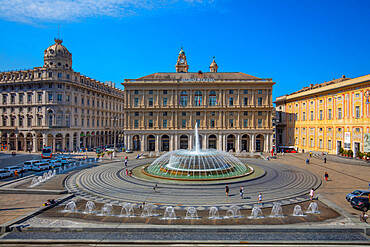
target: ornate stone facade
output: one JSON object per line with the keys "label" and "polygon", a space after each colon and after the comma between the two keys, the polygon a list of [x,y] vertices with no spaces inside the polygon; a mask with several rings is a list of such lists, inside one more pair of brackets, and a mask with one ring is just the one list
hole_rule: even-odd
{"label": "ornate stone facade", "polygon": [[26,70],[4,72],[0,73],[0,137],[2,150],[25,150],[40,151],[43,146],[52,146],[55,151],[64,149],[71,150],[82,148],[105,145],[114,143],[114,136],[116,139],[116,143],[123,142],[122,127],[123,129],[124,94],[122,90],[115,88],[113,83],[103,83],[82,75],[72,70],[72,55],[62,44],[62,40],[55,38],[55,43],[44,51],[44,66]]}
{"label": "ornate stone facade", "polygon": [[176,65],[176,73],[156,73],[136,79],[126,79],[123,85],[125,89],[125,104],[126,114],[124,131],[126,148],[142,151],[169,151],[177,149],[193,149],[193,134],[195,123],[198,123],[200,138],[202,147],[213,148],[227,151],[232,150],[237,152],[248,151],[270,151],[272,147],[272,136],[273,130],[271,118],[273,109],[272,102],[272,87],[275,83],[270,79],[262,79],[239,72],[225,73],[217,72],[218,67],[214,59],[208,72],[204,73],[200,71],[196,73],[188,72],[189,65],[186,60],[185,53],[181,48]]}

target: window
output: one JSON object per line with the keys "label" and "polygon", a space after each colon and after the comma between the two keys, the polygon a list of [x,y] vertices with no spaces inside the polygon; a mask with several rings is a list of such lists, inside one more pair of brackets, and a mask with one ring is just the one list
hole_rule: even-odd
{"label": "window", "polygon": [[328,120],[331,120],[332,118],[332,109],[328,109]]}
{"label": "window", "polygon": [[314,143],[312,137],[310,140],[310,147],[313,148],[314,147]]}
{"label": "window", "polygon": [[23,116],[20,116],[19,119],[19,126],[22,127],[23,127]]}
{"label": "window", "polygon": [[4,94],[3,97],[3,104],[6,104],[7,102],[7,95]]}
{"label": "window", "polygon": [[182,91],[180,94],[180,105],[183,106],[187,106],[188,102],[188,96],[187,91]]}
{"label": "window", "polygon": [[360,118],[360,108],[361,107],[357,106],[355,107],[356,117],[356,118]]}
{"label": "window", "polygon": [[262,125],[262,119],[258,119],[258,127],[260,127],[261,129]]}
{"label": "window", "polygon": [[306,119],[306,113],[304,111],[303,114],[302,120],[305,121]]}
{"label": "window", "polygon": [[338,108],[338,119],[342,119],[342,108]]}
{"label": "window", "polygon": [[[57,87],[57,88],[62,89],[63,87],[63,85],[62,84],[58,84]],[[59,75],[59,74],[58,73],[58,75]]]}
{"label": "window", "polygon": [[217,99],[216,92],[214,91],[210,91],[209,96],[209,105],[213,106],[216,105],[217,105]]}
{"label": "window", "polygon": [[136,118],[134,121],[134,127],[137,128],[139,127],[139,122]]}
{"label": "window", "polygon": [[359,97],[359,93],[355,94],[355,97],[358,98]]}
{"label": "window", "polygon": [[67,79],[70,79],[70,75],[68,73],[66,76]]}
{"label": "window", "polygon": [[151,118],[148,123],[148,127],[151,128],[153,128],[153,121]]}
{"label": "window", "polygon": [[194,105],[197,106],[201,106],[202,104],[202,95],[201,91],[196,91],[195,94],[194,101]]}
{"label": "window", "polygon": [[134,116],[139,116],[139,112],[134,112]]}
{"label": "window", "polygon": [[233,94],[233,90],[229,90],[229,94]]}
{"label": "window", "polygon": [[244,98],[244,106],[247,106],[248,104],[248,98]]}
{"label": "window", "polygon": [[198,118],[196,121],[197,126],[199,127],[200,125],[200,120]]}
{"label": "window", "polygon": [[19,103],[23,103],[23,94],[19,94]]}
{"label": "window", "polygon": [[323,147],[323,140],[321,139],[319,139],[319,148],[322,149]]}
{"label": "window", "polygon": [[233,122],[234,124],[234,120],[233,119],[229,119],[229,127],[232,128],[234,127]]}
{"label": "window", "polygon": [[333,100],[330,98],[328,98],[328,102],[331,102]]}
{"label": "window", "polygon": [[53,116],[51,115],[49,115],[49,126],[53,126]]}
{"label": "window", "polygon": [[320,120],[323,120],[323,111],[321,109],[319,112],[319,116]]}
{"label": "window", "polygon": [[90,103],[90,99],[87,99],[87,104],[89,107]]}
{"label": "window", "polygon": [[213,110],[210,114],[212,115],[210,116],[215,116],[216,115],[214,111]]}
{"label": "window", "polygon": [[262,90],[260,88],[258,91],[258,94],[262,94]]}
{"label": "window", "polygon": [[319,102],[321,105],[323,101],[321,100]]}
{"label": "window", "polygon": [[6,126],[7,123],[6,118],[7,117],[3,116],[2,121],[2,126]]}
{"label": "window", "polygon": [[153,98],[149,98],[148,102],[148,106],[153,106]]}
{"label": "window", "polygon": [[310,113],[310,120],[313,121],[314,119],[314,115],[312,110]]}
{"label": "window", "polygon": [[246,128],[248,127],[248,119],[244,119],[243,122],[243,127]]}
{"label": "window", "polygon": [[331,140],[328,140],[328,150],[331,150],[332,148],[332,144]]}
{"label": "window", "polygon": [[338,128],[338,132],[341,132],[343,130],[340,128]]}
{"label": "window", "polygon": [[248,94],[248,90],[244,90],[244,94]]}
{"label": "window", "polygon": [[70,122],[70,116],[68,115],[66,115],[66,126],[68,126],[69,128]]}
{"label": "window", "polygon": [[62,101],[62,94],[58,94],[57,97],[57,101],[60,102]]}
{"label": "window", "polygon": [[[49,78],[52,77],[52,72],[49,72],[48,75]],[[50,84],[49,85],[49,89],[50,87],[50,85],[52,86],[52,84]]]}
{"label": "window", "polygon": [[186,116],[186,112],[182,112],[182,116]]}
{"label": "window", "polygon": [[212,119],[210,121],[210,128],[214,128],[215,126],[215,121],[216,120]]}
{"label": "window", "polygon": [[[261,116],[262,116],[262,111],[258,111],[258,115]],[[290,114],[289,116],[291,116]],[[291,120],[291,119],[290,118],[290,120]]]}
{"label": "window", "polygon": [[27,94],[27,99],[28,103],[31,103],[32,101],[32,94]]}
{"label": "window", "polygon": [[229,105],[232,106],[233,106],[233,98],[231,96],[229,99]]}
{"label": "window", "polygon": [[258,106],[262,106],[262,98],[260,96],[258,99]]}
{"label": "window", "polygon": [[355,132],[360,132],[360,128],[355,128]]}
{"label": "window", "polygon": [[163,98],[163,106],[167,106],[167,98]]}
{"label": "window", "polygon": [[200,116],[200,112],[196,112],[196,116]]}
{"label": "window", "polygon": [[229,112],[229,116],[234,116],[234,112]]}
{"label": "window", "polygon": [[153,94],[153,90],[149,90],[149,94]]}
{"label": "window", "polygon": [[153,116],[153,112],[149,112],[149,116]]}
{"label": "window", "polygon": [[244,111],[243,114],[244,116],[248,116],[248,111]]}
{"label": "window", "polygon": [[163,128],[167,128],[167,120],[165,118],[163,121]]}
{"label": "window", "polygon": [[135,90],[134,93],[134,94],[138,95],[139,94],[139,90]]}
{"label": "window", "polygon": [[138,106],[139,104],[139,98],[135,98],[134,101],[134,106]]}
{"label": "window", "polygon": [[66,97],[66,101],[69,102],[70,102],[70,95],[67,95]]}
{"label": "window", "polygon": [[186,120],[184,118],[182,121],[182,128],[186,128]]}
{"label": "window", "polygon": [[15,95],[13,94],[11,94],[11,103],[14,104],[15,102]]}
{"label": "window", "polygon": [[51,101],[53,100],[53,95],[54,94],[50,93],[48,95],[48,100]]}
{"label": "window", "polygon": [[302,138],[302,145],[305,146],[306,146],[306,139],[304,138]]}
{"label": "window", "polygon": [[163,112],[163,116],[167,116],[169,114],[167,112]]}
{"label": "window", "polygon": [[167,94],[168,93],[167,90],[163,90],[163,94]]}

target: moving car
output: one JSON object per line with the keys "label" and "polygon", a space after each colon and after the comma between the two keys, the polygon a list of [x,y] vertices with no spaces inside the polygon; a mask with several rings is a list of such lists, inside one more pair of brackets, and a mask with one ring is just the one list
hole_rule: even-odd
{"label": "moving car", "polygon": [[3,178],[12,176],[13,173],[7,170],[2,169],[1,171],[0,169],[0,178]]}
{"label": "moving car", "polygon": [[366,212],[368,211],[370,207],[369,196],[357,196],[352,198],[351,203],[352,207],[356,209],[361,211]]}
{"label": "moving car", "polygon": [[353,192],[346,195],[346,198],[348,202],[351,202],[352,199],[357,196],[369,196],[370,192],[370,191],[364,190],[357,190],[353,191]]}
{"label": "moving car", "polygon": [[23,164],[23,169],[26,171],[32,170],[32,168],[33,164],[41,162],[38,160],[31,160],[29,161],[25,161]]}
{"label": "moving car", "polygon": [[47,170],[51,168],[51,166],[48,162],[44,162],[42,161],[38,163],[35,163],[32,168],[32,170],[38,171]]}
{"label": "moving car", "polygon": [[129,153],[133,153],[133,150],[132,149],[128,149],[124,152]]}

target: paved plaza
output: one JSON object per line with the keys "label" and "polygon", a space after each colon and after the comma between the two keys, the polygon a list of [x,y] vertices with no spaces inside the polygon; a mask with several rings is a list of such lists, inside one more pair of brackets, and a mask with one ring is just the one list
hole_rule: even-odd
{"label": "paved plaza", "polygon": [[[34,175],[23,178],[15,183],[11,181],[2,182],[0,189],[4,193],[0,200],[0,221],[3,227],[41,209],[41,205],[49,198],[57,199],[68,198],[69,194],[44,194],[40,191],[47,188],[57,191],[67,191],[75,194],[75,198],[69,198],[63,204],[71,200],[94,200],[97,204],[112,203],[116,208],[128,201],[138,207],[144,202],[157,204],[161,211],[169,205],[174,206],[176,210],[184,210],[189,206],[194,206],[199,210],[205,210],[211,206],[217,206],[224,211],[231,205],[238,205],[243,210],[250,210],[257,202],[258,193],[264,193],[264,208],[271,207],[275,201],[285,205],[293,205],[307,201],[310,188],[317,188],[316,193],[320,201],[325,203],[342,215],[336,220],[317,222],[273,226],[268,224],[259,226],[247,225],[217,225],[205,227],[199,226],[189,226],[191,230],[182,231],[188,226],[177,227],[172,224],[170,233],[166,226],[121,223],[107,222],[102,224],[74,221],[70,219],[49,219],[52,221],[42,221],[46,217],[32,216],[25,224],[20,224],[22,232],[14,231],[4,234],[0,240],[0,244],[7,246],[19,243],[40,245],[47,243],[49,238],[63,246],[67,242],[76,246],[91,243],[120,243],[145,244],[151,241],[164,244],[175,243],[224,243],[231,245],[254,243],[280,243],[285,241],[291,244],[302,241],[312,244],[360,244],[369,243],[369,239],[364,232],[366,224],[359,221],[360,212],[353,209],[345,199],[345,195],[355,189],[367,189],[370,172],[370,165],[361,162],[328,155],[328,163],[323,163],[323,157],[319,155],[311,156],[309,166],[304,162],[309,154],[286,154],[270,160],[241,158],[243,162],[261,167],[267,173],[258,179],[228,184],[232,190],[229,197],[225,196],[224,188],[225,184],[206,184],[199,186],[188,184],[157,183],[157,189],[152,190],[156,183],[136,176],[130,177],[125,174],[124,158],[126,154],[120,152],[116,158],[104,158],[102,162],[83,169],[76,169],[57,176],[40,187],[33,189],[32,193],[13,194],[5,191],[11,187],[27,191],[27,185]],[[152,162],[153,158],[135,160],[136,153],[129,154],[129,169]],[[45,234],[45,228],[39,228],[31,222],[42,222],[49,232]],[[239,185],[245,186],[244,200],[239,195]],[[322,179],[325,171],[329,173],[329,182]],[[76,239],[85,239],[86,243],[76,241]]]}

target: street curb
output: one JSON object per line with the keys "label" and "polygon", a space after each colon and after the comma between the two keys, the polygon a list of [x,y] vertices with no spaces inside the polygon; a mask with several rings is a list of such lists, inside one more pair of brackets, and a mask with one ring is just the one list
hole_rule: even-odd
{"label": "street curb", "polygon": [[26,189],[8,188],[0,188],[0,194],[42,194],[46,195],[51,194],[66,194],[69,192],[66,190],[52,190],[34,189]]}
{"label": "street curb", "polygon": [[70,195],[66,195],[59,199],[58,199],[56,203],[48,206],[42,206],[39,208],[25,215],[19,217],[4,224],[0,225],[0,234],[2,234],[6,232],[12,231],[14,227],[11,226],[14,225],[19,224],[42,213],[74,197],[76,195],[72,194],[68,194]]}

